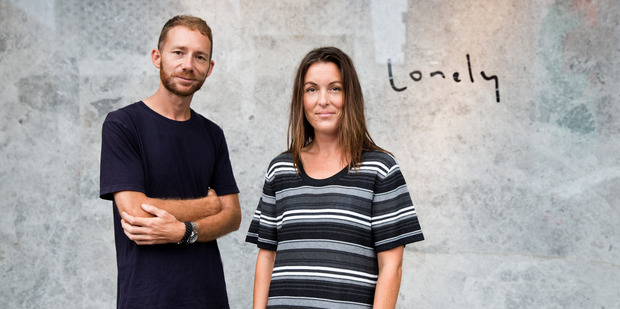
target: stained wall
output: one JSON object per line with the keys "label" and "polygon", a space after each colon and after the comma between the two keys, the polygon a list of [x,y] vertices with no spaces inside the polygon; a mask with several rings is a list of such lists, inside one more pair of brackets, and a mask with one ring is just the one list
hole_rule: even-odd
{"label": "stained wall", "polygon": [[0,212],[0,308],[111,308],[115,306],[116,276],[111,204],[97,198],[101,125],[107,112],[147,97],[158,87],[158,73],[148,58],[164,22],[173,15],[187,13],[203,17],[213,27],[215,71],[194,99],[191,107],[219,124],[225,131],[240,192],[243,220],[240,230],[220,240],[232,308],[250,308],[256,248],[243,242],[270,159],[285,149],[287,116],[294,72],[299,61],[312,47],[335,45],[353,57],[365,92],[367,123],[376,142],[394,153],[407,180],[427,240],[406,247],[398,308],[615,308],[620,301],[620,213],[620,115],[619,94],[620,4],[614,0],[384,1],[93,1],[0,0]]}

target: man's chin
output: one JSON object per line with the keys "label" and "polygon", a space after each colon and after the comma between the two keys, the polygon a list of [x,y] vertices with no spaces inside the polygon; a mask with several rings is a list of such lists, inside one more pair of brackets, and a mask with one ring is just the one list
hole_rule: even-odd
{"label": "man's chin", "polygon": [[166,88],[172,93],[178,96],[183,97],[187,97],[191,96],[200,89],[202,85],[201,85],[197,87],[192,87],[188,89],[179,89],[179,87],[173,86],[173,87],[166,85]]}
{"label": "man's chin", "polygon": [[199,90],[194,90],[196,91],[180,91],[172,92],[175,94],[180,97],[189,97],[193,95],[194,93],[198,91]]}

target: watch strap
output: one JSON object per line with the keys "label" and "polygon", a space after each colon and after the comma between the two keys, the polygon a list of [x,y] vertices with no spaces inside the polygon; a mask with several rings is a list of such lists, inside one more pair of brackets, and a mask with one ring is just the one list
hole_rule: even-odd
{"label": "watch strap", "polygon": [[191,226],[190,222],[184,222],[186,229],[185,228],[185,233],[183,237],[177,244],[186,244],[188,241],[192,231],[192,224]]}

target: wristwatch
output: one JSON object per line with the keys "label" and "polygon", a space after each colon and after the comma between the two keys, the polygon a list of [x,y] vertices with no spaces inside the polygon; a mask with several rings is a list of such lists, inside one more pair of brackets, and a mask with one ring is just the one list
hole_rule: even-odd
{"label": "wristwatch", "polygon": [[190,236],[193,229],[191,223],[189,222],[184,222],[185,226],[185,231],[184,235],[181,240],[176,243],[178,244],[187,244],[188,241]]}
{"label": "wristwatch", "polygon": [[193,222],[190,222],[191,226],[191,232],[189,237],[186,243],[189,244],[190,244],[194,243],[197,239],[198,237],[197,224]]}

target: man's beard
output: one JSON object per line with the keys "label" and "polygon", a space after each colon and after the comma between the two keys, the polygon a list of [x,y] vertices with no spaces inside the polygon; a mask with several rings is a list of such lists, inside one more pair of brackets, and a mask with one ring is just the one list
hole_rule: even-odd
{"label": "man's beard", "polygon": [[[164,70],[164,66],[162,61],[160,72],[160,78],[165,88],[169,91],[179,96],[185,97],[193,95],[197,91],[201,88],[204,83],[206,76],[203,78],[198,77],[193,73],[183,74],[179,74],[173,75]],[[192,79],[197,79],[198,82],[192,85],[189,89],[185,90],[179,89],[174,81],[174,76],[187,78]]]}

